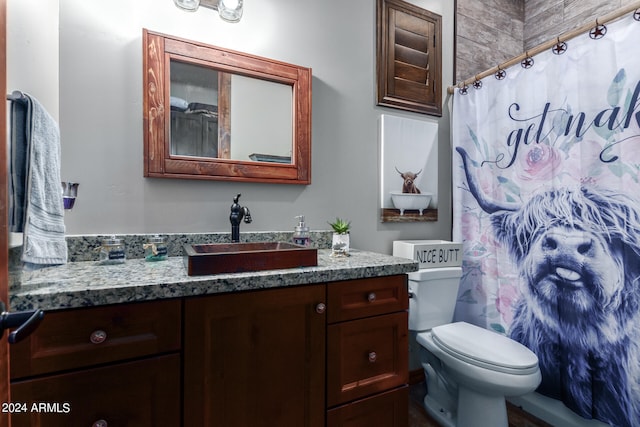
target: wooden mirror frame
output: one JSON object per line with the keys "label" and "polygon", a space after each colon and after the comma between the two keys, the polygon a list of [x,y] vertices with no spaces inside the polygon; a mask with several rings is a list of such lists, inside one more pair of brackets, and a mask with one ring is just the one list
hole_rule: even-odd
{"label": "wooden mirror frame", "polygon": [[[144,177],[222,180],[231,181],[310,184],[311,180],[311,69],[299,66],[158,33],[143,29],[143,115],[144,137]],[[170,77],[169,68],[171,59],[195,63],[221,71],[288,85],[292,87],[293,141],[291,164],[172,155],[170,148]]]}

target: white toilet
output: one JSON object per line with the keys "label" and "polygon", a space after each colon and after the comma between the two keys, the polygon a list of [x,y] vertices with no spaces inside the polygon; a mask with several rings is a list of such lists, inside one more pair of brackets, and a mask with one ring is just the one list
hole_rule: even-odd
{"label": "white toilet", "polygon": [[461,274],[461,267],[422,269],[409,275],[409,291],[411,296],[409,310],[409,329],[418,332],[416,340],[420,345],[420,356],[427,380],[427,394],[424,400],[425,406],[430,415],[445,427],[508,426],[505,396],[518,396],[534,391],[540,383],[541,379],[537,356],[523,345],[492,331],[464,322],[451,323],[453,316]]}

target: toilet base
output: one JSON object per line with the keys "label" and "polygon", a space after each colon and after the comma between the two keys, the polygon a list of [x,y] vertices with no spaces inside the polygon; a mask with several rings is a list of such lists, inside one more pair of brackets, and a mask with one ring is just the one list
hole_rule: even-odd
{"label": "toilet base", "polygon": [[427,394],[424,399],[424,405],[427,413],[443,427],[478,427],[478,420],[482,420],[482,425],[497,427],[508,427],[508,421],[505,398],[498,396],[489,396],[481,394],[463,387],[459,387],[458,392],[458,406],[456,414],[445,410],[440,403]]}
{"label": "toilet base", "polygon": [[432,364],[440,365],[440,361],[426,350],[421,353],[428,362],[422,362],[425,374],[427,387],[427,394],[424,399],[424,406],[431,417],[444,427],[477,427],[478,420],[482,420],[484,425],[494,427],[508,427],[506,404],[504,396],[482,393],[460,385],[452,383],[443,373],[435,370]]}
{"label": "toilet base", "polygon": [[450,412],[445,411],[439,403],[427,394],[424,399],[424,405],[427,412],[440,426],[447,427],[456,427],[455,415]]}
{"label": "toilet base", "polygon": [[464,387],[459,386],[458,391],[458,396],[457,427],[478,427],[478,420],[482,420],[483,425],[495,427],[508,427],[508,422],[505,396],[486,395]]}

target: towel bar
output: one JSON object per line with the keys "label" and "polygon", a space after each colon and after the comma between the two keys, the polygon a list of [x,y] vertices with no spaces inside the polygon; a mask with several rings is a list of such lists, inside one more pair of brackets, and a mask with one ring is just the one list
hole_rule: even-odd
{"label": "towel bar", "polygon": [[25,94],[20,91],[13,91],[12,93],[7,95],[6,98],[9,101],[13,101],[26,102],[27,98]]}

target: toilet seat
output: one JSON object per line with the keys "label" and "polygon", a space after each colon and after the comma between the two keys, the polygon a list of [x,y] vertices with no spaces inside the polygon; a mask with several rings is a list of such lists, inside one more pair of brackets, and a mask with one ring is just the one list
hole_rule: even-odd
{"label": "toilet seat", "polygon": [[529,375],[534,373],[539,369],[537,356],[525,346],[515,341],[491,331],[465,322],[458,322],[434,327],[431,331],[432,340],[440,349],[454,357],[476,366],[504,373],[518,375]]}

